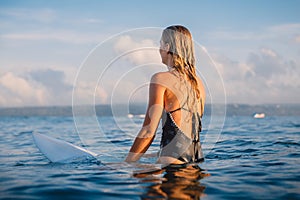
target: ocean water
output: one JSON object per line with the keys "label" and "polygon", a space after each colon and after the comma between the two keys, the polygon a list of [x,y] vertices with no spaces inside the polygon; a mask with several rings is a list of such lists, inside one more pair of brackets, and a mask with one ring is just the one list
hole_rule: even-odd
{"label": "ocean water", "polygon": [[[105,115],[97,117],[98,125],[91,123],[89,117],[82,116],[79,135],[72,116],[61,114],[54,115],[50,108],[42,114],[33,111],[39,108],[31,108],[30,114],[24,114],[24,110],[17,109],[5,110],[0,117],[0,152],[0,199],[7,199],[201,199],[300,199],[300,123],[299,106],[295,106],[291,109],[280,109],[277,113],[271,107],[258,106],[251,109],[252,114],[245,113],[245,106],[235,106],[228,107],[224,125],[221,130],[214,130],[214,125],[209,128],[210,118],[208,114],[203,120],[203,127],[202,141],[205,157],[205,162],[198,165],[198,167],[172,168],[151,173],[137,174],[138,170],[147,170],[153,166],[154,158],[143,158],[139,164],[128,165],[122,162],[132,143],[132,138],[141,125],[143,116],[137,114],[120,116],[115,124],[116,117]],[[75,160],[69,163],[51,163],[39,151],[35,145],[32,136],[33,131],[61,139],[84,147],[99,153],[98,159],[87,159]],[[264,111],[262,110],[273,110],[262,119],[252,118],[255,110]],[[149,151],[154,152],[159,149],[159,131]],[[208,140],[209,134],[216,134],[215,141]],[[99,135],[99,123],[105,136]],[[222,121],[222,115],[217,117]]]}

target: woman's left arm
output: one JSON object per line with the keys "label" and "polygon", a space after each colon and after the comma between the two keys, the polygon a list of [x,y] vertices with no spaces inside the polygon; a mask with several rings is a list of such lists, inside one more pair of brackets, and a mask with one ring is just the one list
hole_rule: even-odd
{"label": "woman's left arm", "polygon": [[153,75],[151,79],[149,91],[149,101],[147,110],[144,121],[143,126],[139,132],[125,160],[127,162],[133,162],[139,160],[142,156],[147,150],[151,144],[155,136],[156,131],[160,121],[164,106],[164,95],[166,88],[163,84],[160,83],[161,77],[160,73],[156,73],[158,74]]}

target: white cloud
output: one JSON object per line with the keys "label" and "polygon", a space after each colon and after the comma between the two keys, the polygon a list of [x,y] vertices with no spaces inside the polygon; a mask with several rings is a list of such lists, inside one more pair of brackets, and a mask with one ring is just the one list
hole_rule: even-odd
{"label": "white cloud", "polygon": [[127,59],[132,63],[137,65],[151,63],[161,63],[161,60],[160,60],[158,47],[153,40],[147,39],[143,39],[139,41],[134,41],[131,36],[125,35],[126,36],[121,36],[119,40],[116,43],[114,47],[117,53],[123,53],[128,52],[128,54],[124,57]]}
{"label": "white cloud", "polygon": [[[103,103],[109,103],[113,101],[116,103],[126,103],[131,98],[130,95],[133,95],[136,101],[147,101],[147,93],[140,92],[136,92],[136,88],[150,81],[151,77],[160,67],[161,70],[161,63],[158,50],[153,41],[149,39],[136,40],[136,37],[124,36],[121,35],[113,38],[106,43],[99,45],[85,61],[77,78],[74,96],[74,104],[78,105],[83,104],[94,104],[94,97],[96,101],[96,104]],[[148,92],[147,87],[146,90]]]}
{"label": "white cloud", "polygon": [[67,21],[73,24],[91,24],[93,25],[100,24],[104,23],[104,20],[97,18],[82,18],[84,19],[79,19]]}
{"label": "white cloud", "polygon": [[207,35],[208,38],[211,38],[217,40],[235,40],[233,41],[251,40],[256,39],[254,40],[261,39],[267,35],[260,35],[262,34],[257,35],[254,31],[242,31],[224,30],[219,30],[217,31],[209,32]]}
{"label": "white cloud", "polygon": [[295,34],[299,34],[300,30],[300,23],[296,23],[292,24],[282,24],[271,26],[264,27],[259,29],[249,31],[249,30],[243,31],[245,30],[237,30],[239,31],[228,29],[220,30],[216,30],[207,34],[207,37],[212,38],[216,40],[222,40],[243,41],[252,41],[263,40],[274,39],[282,37],[290,37],[294,35]]}
{"label": "white cloud", "polygon": [[262,48],[261,51],[264,55],[269,56],[274,58],[277,57],[276,51],[275,53],[273,50],[265,48]]}
{"label": "white cloud", "polygon": [[7,73],[0,77],[0,86],[1,90],[0,95],[0,100],[1,106],[13,106],[36,105],[43,105],[47,103],[47,100],[49,96],[44,89],[44,88],[37,84],[33,82],[31,82],[25,79],[10,72]]}
{"label": "white cloud", "polygon": [[[117,80],[111,79],[112,80],[107,80],[103,83],[98,85],[96,83],[87,81],[78,81],[75,89],[73,95],[73,101],[74,105],[84,105],[103,104],[108,104],[112,103],[115,104],[122,103],[126,103],[130,101],[139,102],[146,102],[148,99],[148,89],[147,80],[142,83],[137,83],[137,81],[133,80],[129,77],[124,77],[126,78],[121,80]],[[143,79],[140,75],[139,78]]]}
{"label": "white cloud", "polygon": [[228,103],[284,103],[300,103],[300,97],[299,93],[300,83],[300,70],[297,63],[282,56],[277,54],[273,49],[263,48],[256,52],[249,54],[248,60],[245,62],[236,62],[224,57],[218,57],[217,59],[218,65],[221,71],[225,84],[227,95]]}
{"label": "white cloud", "polygon": [[71,105],[71,96],[73,87],[65,82],[65,75],[63,71],[59,71],[50,69],[31,71],[21,74],[16,74],[12,72],[7,72],[0,76],[0,106],[4,107],[13,106],[34,106],[57,105]]}
{"label": "white cloud", "polygon": [[29,72],[29,77],[36,82],[37,82],[47,88],[48,91],[61,97],[63,95],[67,92],[65,91],[70,91],[72,88],[72,86],[66,83],[65,80],[65,73],[62,71],[55,70],[51,69],[44,69],[42,70],[37,70]]}
{"label": "white cloud", "polygon": [[[42,23],[48,24],[52,23],[54,24],[58,22],[63,23],[75,25],[96,24],[101,24],[105,21],[104,20],[94,17],[82,17],[81,15],[75,16],[73,16],[70,18],[63,17],[64,13],[65,12],[56,12],[58,11],[50,8],[30,9],[32,8],[0,8],[0,14],[6,18],[12,19],[19,22]],[[0,20],[0,22],[3,21],[4,20]]]}
{"label": "white cloud", "polygon": [[79,81],[81,82],[77,82],[76,87],[73,94],[73,101],[74,105],[93,105],[94,103],[94,98],[96,104],[107,104],[108,102],[108,94],[104,88],[100,87],[97,87],[96,89],[96,84],[92,82],[84,81]]}
{"label": "white cloud", "polygon": [[270,31],[270,32],[281,33],[294,33],[298,31],[299,33],[300,27],[300,23],[291,23],[287,24],[281,24],[268,27],[266,29]]}
{"label": "white cloud", "polygon": [[57,13],[53,10],[48,8],[40,9],[31,9],[19,8],[3,9],[4,8],[0,9],[0,13],[5,16],[8,17],[15,18],[13,19],[24,21],[34,21],[38,22],[47,23],[52,22],[57,19]]}
{"label": "white cloud", "polygon": [[0,8],[0,14],[2,18],[0,18],[1,32],[0,39],[17,41],[56,41],[77,44],[99,43],[108,36],[103,34],[103,31],[99,31],[91,32],[87,27],[95,29],[94,28],[105,21],[104,20],[94,17],[79,16],[65,17],[65,13],[48,8],[42,8],[38,9],[30,8]]}
{"label": "white cloud", "polygon": [[53,31],[41,32],[34,32],[12,33],[8,33],[0,35],[0,39],[1,38],[5,40],[22,41],[47,41],[51,40],[68,43],[75,44],[81,44],[98,43],[102,41],[104,37],[103,35],[95,33],[88,33],[78,32],[67,30],[51,30]]}

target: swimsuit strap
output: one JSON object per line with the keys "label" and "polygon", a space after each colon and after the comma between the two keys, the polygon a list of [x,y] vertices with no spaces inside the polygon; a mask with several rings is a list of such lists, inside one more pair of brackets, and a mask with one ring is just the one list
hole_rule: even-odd
{"label": "swimsuit strap", "polygon": [[[177,111],[182,109],[183,110],[190,112],[192,112],[188,109],[183,107],[187,102],[187,100],[183,105],[183,106],[168,112],[169,113],[171,114]],[[200,99],[201,113],[202,111],[201,115],[197,112],[198,117],[201,119],[203,115],[203,111],[202,113],[203,109],[202,98],[200,98]]]}
{"label": "swimsuit strap", "polygon": [[187,111],[190,112],[191,112],[191,111],[183,107],[180,107],[176,109],[168,112],[169,113],[171,114],[177,111],[182,109]]}
{"label": "swimsuit strap", "polygon": [[180,107],[174,110],[167,112],[171,114],[177,111],[182,109],[190,112],[191,111],[186,108],[184,108],[184,106],[187,102],[188,98],[183,105],[181,106],[183,107]]}

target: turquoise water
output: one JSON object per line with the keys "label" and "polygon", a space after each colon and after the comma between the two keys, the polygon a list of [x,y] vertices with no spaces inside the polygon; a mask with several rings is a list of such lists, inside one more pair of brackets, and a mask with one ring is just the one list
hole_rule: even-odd
{"label": "turquoise water", "polygon": [[[108,135],[105,140],[101,137],[97,137],[97,129],[87,123],[86,132],[93,136],[93,141],[89,143],[95,151],[104,150],[103,144],[109,140],[113,145],[104,152],[96,152],[101,155],[95,159],[78,160],[68,164],[50,163],[39,151],[34,144],[32,135],[34,131],[68,141],[78,145],[82,145],[76,130],[72,117],[64,116],[6,116],[0,117],[1,152],[0,157],[0,194],[1,199],[147,199],[151,198],[156,199],[290,199],[300,199],[300,116],[267,116],[263,119],[255,119],[251,116],[240,116],[232,115],[226,117],[225,123],[220,135],[213,149],[204,149],[206,162],[199,164],[199,168],[186,168],[178,169],[170,168],[166,171],[133,176],[134,171],[144,167],[135,165],[131,166],[120,163],[107,163],[113,162],[115,157],[121,160],[125,156],[132,143],[131,137],[136,133],[129,134],[113,126],[114,117],[107,116],[97,118]],[[142,122],[142,118],[137,117],[132,125],[126,126],[127,116],[123,116],[119,121],[126,130],[135,132]],[[159,139],[159,133],[149,151],[154,151],[158,150]],[[142,162],[147,168],[153,159],[142,158]],[[204,128],[203,137],[207,132],[205,125],[208,119],[204,119]]]}

